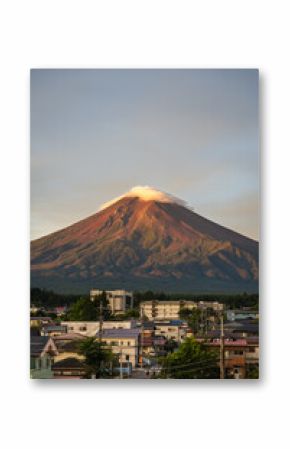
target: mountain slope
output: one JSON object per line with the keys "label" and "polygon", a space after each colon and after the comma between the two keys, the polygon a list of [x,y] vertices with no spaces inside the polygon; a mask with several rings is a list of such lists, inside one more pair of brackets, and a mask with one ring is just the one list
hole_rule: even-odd
{"label": "mountain slope", "polygon": [[31,276],[32,286],[51,288],[61,291],[86,291],[92,287],[107,288],[150,289],[170,291],[258,291],[258,243],[237,233],[216,224],[202,217],[178,203],[158,201],[154,199],[143,199],[137,196],[124,196],[97,213],[67,228],[31,242]]}

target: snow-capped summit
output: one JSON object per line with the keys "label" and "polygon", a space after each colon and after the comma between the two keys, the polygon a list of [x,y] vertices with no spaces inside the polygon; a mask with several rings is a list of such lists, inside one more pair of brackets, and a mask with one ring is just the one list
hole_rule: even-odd
{"label": "snow-capped summit", "polygon": [[172,203],[180,205],[187,208],[187,203],[184,201],[170,194],[154,188],[149,186],[135,186],[129,191],[124,194],[109,201],[101,205],[100,210],[102,210],[112,205],[123,198],[130,197],[136,197],[144,201],[155,201],[163,203]]}

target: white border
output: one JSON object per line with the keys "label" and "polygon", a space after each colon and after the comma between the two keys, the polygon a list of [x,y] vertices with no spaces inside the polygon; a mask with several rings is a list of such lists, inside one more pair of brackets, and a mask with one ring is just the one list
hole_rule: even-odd
{"label": "white border", "polygon": [[[52,446],[74,448],[98,446],[125,448],[149,446],[171,448],[190,446],[244,449],[250,447],[284,447],[288,440],[289,360],[286,346],[289,311],[288,287],[289,227],[287,192],[289,173],[289,48],[289,18],[286,1],[267,2],[257,1],[154,1],[48,1],[2,1],[0,19],[1,49],[1,183],[2,203],[1,226],[2,246],[1,257],[2,289],[1,402],[4,413],[1,437],[2,447],[15,447],[39,444],[45,449]],[[258,382],[223,382],[143,383],[139,382],[121,385],[103,382],[96,385],[28,381],[28,348],[29,176],[29,71],[31,67],[177,67],[217,68],[258,67],[261,75],[262,169],[262,233],[261,268],[262,342],[262,380]]]}

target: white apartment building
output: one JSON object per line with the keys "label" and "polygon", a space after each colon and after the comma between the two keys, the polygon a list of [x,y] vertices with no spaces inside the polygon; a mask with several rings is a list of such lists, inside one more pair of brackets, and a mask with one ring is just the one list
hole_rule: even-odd
{"label": "white apartment building", "polygon": [[[128,308],[133,308],[133,292],[129,292],[124,290],[114,290],[112,291],[105,291],[106,295],[106,298],[109,303],[110,309],[112,313],[116,314],[120,313],[124,313]],[[90,299],[93,300],[100,295],[104,292],[102,290],[92,289],[90,292]]]}
{"label": "white apartment building", "polygon": [[193,309],[200,309],[204,310],[208,308],[211,308],[216,311],[223,310],[223,304],[216,302],[200,301],[198,302],[181,300],[165,301],[151,300],[153,301],[144,301],[140,303],[140,316],[147,317],[150,321],[155,319],[160,320],[174,320],[179,319],[180,314],[180,310],[184,308],[192,310]]}
{"label": "white apartment building", "polygon": [[151,320],[155,319],[160,320],[162,319],[167,320],[173,320],[179,319],[180,309],[182,308],[186,308],[190,309],[197,308],[197,304],[192,301],[161,301],[153,300],[151,301],[144,301],[140,303],[140,312],[141,316],[144,316]]}
{"label": "white apartment building", "polygon": [[223,311],[224,307],[224,305],[223,304],[216,301],[198,301],[197,304],[197,308],[202,310],[209,309],[209,308],[212,309],[217,312],[222,311]]}

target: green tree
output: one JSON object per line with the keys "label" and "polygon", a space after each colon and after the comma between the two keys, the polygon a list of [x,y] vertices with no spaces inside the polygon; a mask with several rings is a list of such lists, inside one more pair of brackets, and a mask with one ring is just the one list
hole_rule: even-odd
{"label": "green tree", "polygon": [[116,315],[114,318],[118,320],[125,320],[133,318],[133,319],[136,318],[136,319],[139,318],[139,310],[137,309],[128,309],[127,311],[121,314]]}
{"label": "green tree", "polygon": [[89,337],[80,342],[78,346],[78,353],[84,356],[84,364],[86,372],[86,377],[91,378],[92,376],[96,376],[96,378],[107,377],[110,375],[109,368],[109,363],[113,361],[114,357],[112,352],[110,348],[106,347],[105,343],[103,342],[96,341],[95,337]]}
{"label": "green tree", "polygon": [[253,366],[249,366],[246,373],[246,378],[249,379],[259,379],[259,366],[255,365]]}
{"label": "green tree", "polygon": [[94,303],[88,298],[81,298],[73,304],[70,308],[66,316],[67,320],[72,321],[92,321],[96,320],[98,316],[97,309]]}
{"label": "green tree", "polygon": [[181,308],[179,313],[180,319],[188,320],[191,316],[192,314],[192,310],[188,308]]}
{"label": "green tree", "polygon": [[162,378],[195,379],[204,379],[219,378],[218,356],[217,352],[212,350],[204,344],[197,342],[192,336],[183,342],[176,351],[166,356],[161,362],[162,366],[160,376]]}
{"label": "green tree", "polygon": [[192,330],[194,333],[198,333],[200,329],[200,325],[202,321],[202,311],[198,309],[193,309],[191,312],[190,316],[188,316],[187,321],[189,326]]}
{"label": "green tree", "polygon": [[102,316],[104,320],[108,320],[111,319],[112,315],[110,308],[109,302],[105,291],[102,292],[102,293],[94,298],[93,303],[96,308],[97,312],[97,319],[101,318],[100,317],[100,304],[102,304]]}
{"label": "green tree", "polygon": [[178,343],[172,338],[168,340],[167,340],[164,346],[165,351],[169,352],[167,353],[171,353],[178,347]]}

